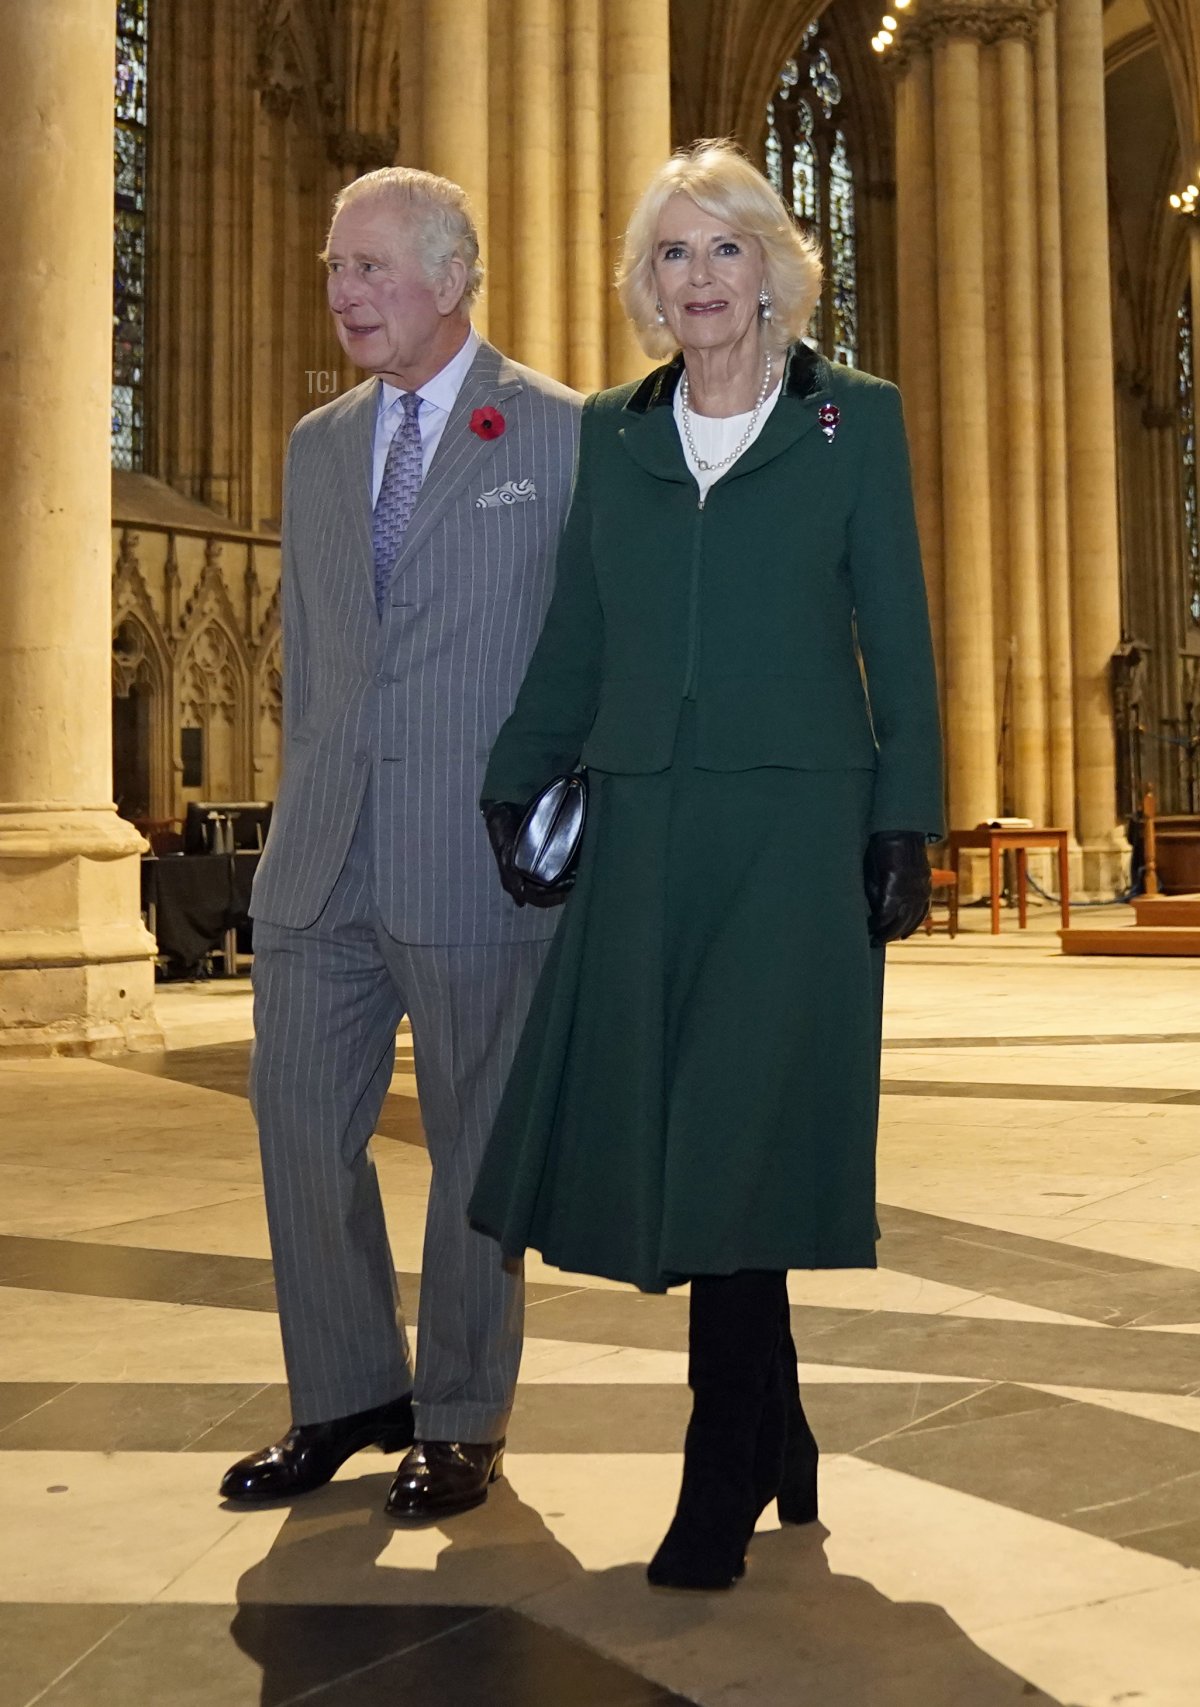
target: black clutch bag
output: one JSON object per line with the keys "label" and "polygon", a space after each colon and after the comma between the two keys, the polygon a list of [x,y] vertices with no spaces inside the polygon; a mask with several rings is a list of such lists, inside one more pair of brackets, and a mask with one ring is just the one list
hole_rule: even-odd
{"label": "black clutch bag", "polygon": [[513,866],[521,876],[547,890],[567,890],[572,887],[586,818],[587,802],[587,783],[584,774],[570,773],[555,778],[534,798],[528,808],[517,833],[512,856]]}

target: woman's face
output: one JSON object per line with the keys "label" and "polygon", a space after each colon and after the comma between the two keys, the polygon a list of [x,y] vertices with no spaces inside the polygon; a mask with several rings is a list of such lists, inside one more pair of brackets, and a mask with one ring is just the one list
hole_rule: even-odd
{"label": "woman's face", "polygon": [[702,209],[687,195],[677,193],[666,203],[658,225],[653,258],[654,279],[669,328],[683,350],[715,350],[734,345],[759,328],[759,295],[765,279],[761,249],[756,239],[744,237]]}

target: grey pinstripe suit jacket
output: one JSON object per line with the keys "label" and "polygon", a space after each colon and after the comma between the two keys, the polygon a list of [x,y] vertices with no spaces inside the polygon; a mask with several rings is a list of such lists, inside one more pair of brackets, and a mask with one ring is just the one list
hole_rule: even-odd
{"label": "grey pinstripe suit jacket", "polygon": [[[369,795],[377,905],[390,935],[410,943],[479,943],[539,939],[553,934],[556,914],[516,908],[499,887],[477,804],[488,753],[512,706],[545,614],[577,450],[581,399],[562,385],[510,361],[484,342],[469,370],[426,477],[394,571],[381,621],[374,601],[370,482],[380,383],[374,378],[300,420],[290,439],[284,481],[282,579],[284,752],[282,776],[271,830],[252,893],[254,918],[301,929],[316,921],[342,868],[353,828]],[[507,423],[502,437],[487,441],[468,430],[472,411],[496,405]],[[532,499],[479,507],[477,499],[509,481],[533,481]]]}

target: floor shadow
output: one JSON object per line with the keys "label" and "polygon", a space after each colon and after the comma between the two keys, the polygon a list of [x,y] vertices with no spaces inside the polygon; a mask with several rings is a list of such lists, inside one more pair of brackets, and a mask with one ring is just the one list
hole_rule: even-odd
{"label": "floor shadow", "polygon": [[[753,1542],[746,1579],[730,1593],[699,1595],[648,1589],[641,1566],[622,1566],[587,1578],[588,1606],[573,1595],[558,1607],[565,1628],[600,1644],[604,1630],[620,1633],[619,1650],[630,1664],[641,1653],[663,1679],[669,1672],[673,1686],[702,1701],[754,1702],[754,1707],[791,1707],[810,1700],[832,1707],[1081,1707],[1044,1691],[981,1649],[941,1606],[893,1600],[863,1579],[832,1571],[825,1550],[829,1532],[821,1525],[759,1533]],[[538,1616],[553,1616],[553,1607],[542,1604]]]}
{"label": "floor shadow", "polygon": [[[473,1692],[487,1682],[471,1676],[480,1662],[478,1624],[505,1623],[507,1603],[547,1590],[583,1572],[578,1560],[552,1536],[537,1512],[521,1502],[505,1480],[496,1485],[485,1507],[437,1527],[402,1531],[382,1514],[389,1479],[382,1475],[339,1482],[293,1507],[267,1556],[241,1576],[231,1633],[237,1645],[262,1671],[260,1707],[283,1707],[299,1698],[341,1703],[339,1684],[354,1688],[345,1698],[367,1707],[385,1699],[417,1707],[428,1699],[420,1674],[435,1663],[443,1702],[485,1699]],[[486,1650],[513,1646],[497,1628],[488,1632]],[[528,1669],[529,1656],[516,1652],[515,1670]],[[510,1695],[504,1690],[486,1698],[506,1704]],[[547,1671],[543,1655],[534,1669]],[[411,1663],[420,1650],[422,1665]],[[543,1697],[530,1695],[528,1707]]]}
{"label": "floor shadow", "polygon": [[862,1579],[832,1572],[823,1545],[829,1533],[822,1527],[761,1533],[754,1542],[747,1580],[729,1595],[688,1595],[649,1590],[640,1564],[589,1573],[506,1481],[498,1484],[485,1507],[433,1529],[401,1532],[381,1514],[388,1481],[382,1475],[339,1482],[291,1511],[268,1555],[241,1577],[231,1635],[261,1670],[260,1707],[285,1707],[301,1698],[317,1707],[366,1707],[403,1701],[407,1707],[486,1700],[495,1707],[645,1707],[724,1699],[753,1700],[756,1707],[791,1707],[813,1688],[828,1707],[1077,1707],[1045,1692],[982,1650],[939,1605],[892,1600]]}

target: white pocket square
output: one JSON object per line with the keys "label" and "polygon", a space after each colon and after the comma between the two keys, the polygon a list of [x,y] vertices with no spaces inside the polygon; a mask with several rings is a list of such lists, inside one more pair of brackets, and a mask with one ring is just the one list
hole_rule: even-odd
{"label": "white pocket square", "polygon": [[531,479],[509,481],[493,489],[483,492],[476,500],[476,508],[489,508],[502,507],[536,500],[537,495],[534,483]]}

